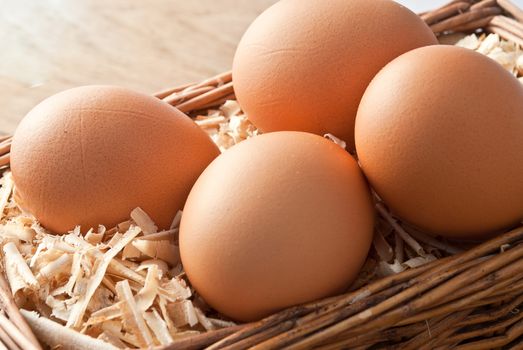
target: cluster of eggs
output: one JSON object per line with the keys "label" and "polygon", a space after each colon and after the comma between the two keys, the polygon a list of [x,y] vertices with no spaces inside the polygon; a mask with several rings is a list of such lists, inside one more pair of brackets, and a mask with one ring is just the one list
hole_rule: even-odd
{"label": "cluster of eggs", "polygon": [[[133,208],[140,206],[163,228],[168,228],[175,213],[183,207],[179,241],[183,266],[192,285],[213,308],[237,320],[251,321],[285,307],[343,292],[357,276],[371,245],[375,213],[369,185],[399,218],[432,234],[461,239],[485,237],[519,223],[523,215],[523,90],[517,80],[491,59],[465,49],[439,45],[431,30],[413,13],[391,0],[342,0],[314,1],[282,0],[260,15],[243,36],[234,58],[233,75],[236,97],[251,120],[264,133],[241,143],[221,154],[208,136],[180,111],[154,98],[117,87],[93,86],[72,89],[49,98],[33,109],[20,124],[13,141],[11,166],[20,204],[52,232],[64,232],[80,224],[84,229],[100,224],[111,226],[125,219]],[[323,137],[326,132],[345,140],[357,158]]]}

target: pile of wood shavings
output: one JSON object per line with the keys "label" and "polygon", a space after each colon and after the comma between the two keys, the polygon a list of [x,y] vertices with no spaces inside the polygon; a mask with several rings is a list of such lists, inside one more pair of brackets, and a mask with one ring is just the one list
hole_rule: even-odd
{"label": "pile of wood shavings", "polygon": [[[193,292],[186,282],[179,259],[179,252],[176,244],[181,212],[176,215],[169,230],[159,232],[147,214],[137,207],[131,214],[131,219],[109,230],[101,226],[82,235],[79,227],[65,235],[53,235],[42,228],[34,218],[22,212],[16,204],[13,193],[14,188],[11,173],[5,172],[1,180],[0,197],[0,245],[2,253],[2,265],[18,305],[23,308],[37,311],[40,315],[87,335],[104,341],[118,348],[141,348],[172,343],[176,339],[193,335],[209,330],[230,326],[234,323],[205,316],[206,306]],[[48,332],[49,339],[40,339],[52,345],[53,340],[70,339],[65,328],[63,337],[58,336],[52,332]],[[50,324],[42,323],[36,327]],[[92,348],[96,345],[93,339]]]}
{"label": "pile of wood shavings", "polygon": [[466,36],[457,42],[455,45],[473,50],[477,52],[485,55],[496,61],[515,76],[523,83],[523,52],[517,44],[503,39],[497,34],[486,34],[484,33],[480,35],[473,34]]}
{"label": "pile of wood shavings", "polygon": [[[0,243],[3,267],[18,304],[24,308],[37,311],[43,318],[24,312],[33,327],[44,330],[38,335],[49,335],[48,343],[53,344],[53,340],[81,344],[88,348],[138,348],[164,344],[208,330],[231,326],[231,322],[209,317],[209,310],[189,286],[180,264],[177,237],[181,213],[177,213],[170,230],[159,232],[146,213],[138,208],[131,213],[131,219],[108,231],[102,226],[81,236],[79,227],[64,236],[56,236],[43,229],[34,218],[20,210],[15,201],[15,189],[10,172],[5,172],[0,182]],[[467,248],[464,244],[453,243],[431,237],[397,221],[377,198],[376,207],[380,215],[373,242],[373,248],[352,290],[376,279],[422,265],[435,259],[457,253]],[[242,112],[236,101],[227,101],[222,107],[194,116],[197,124],[210,135],[222,152],[240,142],[260,133]],[[517,77],[523,73],[523,54],[517,46],[501,39],[495,34],[477,36],[473,34],[460,40],[456,45],[475,50],[496,60]],[[344,149],[345,142],[328,133],[327,137]],[[71,336],[71,328],[88,336]],[[59,323],[70,329],[55,327]]]}
{"label": "pile of wood shavings", "polygon": [[258,135],[259,133],[253,124],[248,120],[246,115],[242,113],[240,106],[236,101],[228,100],[219,109],[209,110],[206,116],[198,115],[193,120],[205,131],[206,131],[222,152],[240,142],[248,138]]}

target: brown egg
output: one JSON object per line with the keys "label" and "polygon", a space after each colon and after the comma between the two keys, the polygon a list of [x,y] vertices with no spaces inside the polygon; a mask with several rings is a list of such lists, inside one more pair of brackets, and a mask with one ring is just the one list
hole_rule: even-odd
{"label": "brown egg", "polygon": [[277,132],[258,136],[236,145],[214,160],[200,177],[191,191],[184,210],[180,230],[180,246],[182,262],[190,281],[200,295],[218,311],[237,320],[246,321],[258,319],[280,309],[338,293],[347,288],[356,277],[366,258],[372,238],[373,224],[373,209],[367,185],[355,160],[339,146],[319,136],[301,132]]}
{"label": "brown egg", "polygon": [[402,219],[422,229],[449,237],[474,238],[517,224],[523,217],[523,89],[518,81],[493,60],[469,50],[450,46],[432,46],[414,50],[399,57],[387,65],[375,78],[366,91],[359,108],[356,123],[356,146],[361,165],[371,184],[388,206]]}
{"label": "brown egg", "polygon": [[354,149],[354,122],[358,105],[366,87],[377,72],[387,63],[401,54],[417,47],[436,44],[437,40],[427,25],[416,15],[404,7],[390,0],[340,0],[318,1],[282,0],[265,11],[254,21],[241,39],[234,58],[233,73],[236,96],[252,122],[263,131],[293,130],[306,131],[320,135],[331,133],[347,142],[349,148]]}
{"label": "brown egg", "polygon": [[48,98],[38,105],[23,119],[14,136],[11,153],[11,166],[15,183],[24,207],[34,215],[49,230],[62,234],[80,224],[83,230],[102,224],[110,227],[128,218],[131,211],[138,206],[145,210],[161,228],[167,228],[178,210],[182,208],[190,189],[205,168],[220,152],[207,135],[184,114],[167,104],[153,97],[122,88],[109,86],[87,86],[68,90]]}

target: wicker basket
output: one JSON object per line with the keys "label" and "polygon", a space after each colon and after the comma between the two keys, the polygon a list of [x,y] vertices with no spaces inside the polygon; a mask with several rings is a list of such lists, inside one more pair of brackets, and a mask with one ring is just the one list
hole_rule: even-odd
{"label": "wicker basket", "polygon": [[[287,309],[258,322],[212,331],[178,341],[160,349],[242,349],[251,347],[255,349],[308,349],[312,348],[331,349],[470,349],[523,349],[523,314],[518,309],[523,303],[523,226],[463,252],[437,260],[417,268],[384,278],[343,295]],[[493,32],[523,47],[523,12],[507,0],[455,0],[440,8],[420,15],[438,36],[454,32]],[[231,73],[227,72],[199,83],[174,88],[154,95],[193,116],[235,98]],[[40,345],[14,303],[6,281],[0,273],[0,305],[7,317],[0,315],[0,339],[7,348],[39,349]],[[0,167],[8,168],[10,137],[0,138]],[[398,230],[403,231],[382,205],[377,211]],[[3,338],[7,335],[18,343],[18,347]]]}

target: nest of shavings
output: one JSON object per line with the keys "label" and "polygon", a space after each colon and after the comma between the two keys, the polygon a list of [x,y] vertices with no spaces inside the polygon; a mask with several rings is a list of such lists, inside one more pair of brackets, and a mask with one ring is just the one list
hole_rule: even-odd
{"label": "nest of shavings", "polygon": [[[10,171],[5,171],[0,181],[0,240],[1,264],[19,307],[32,312],[22,311],[33,329],[37,330],[42,342],[51,346],[78,347],[96,349],[127,348],[143,348],[158,345],[166,345],[179,338],[192,336],[205,331],[227,327],[234,324],[213,312],[189,285],[180,262],[177,241],[181,212],[177,213],[169,230],[158,232],[154,222],[138,207],[130,215],[130,219],[113,228],[98,227],[81,236],[79,227],[64,235],[55,235],[47,231],[31,216],[20,209],[15,200],[15,188]],[[358,279],[350,288],[354,289],[379,278],[394,274],[467,249],[473,243],[451,242],[424,234],[394,218],[377,198],[376,207],[379,215],[371,251]],[[222,151],[247,138],[255,136],[259,133],[242,112],[237,102],[230,99],[220,107],[195,116],[195,122],[209,135]],[[519,78],[523,72],[523,55],[516,44],[500,39],[497,34],[477,36],[473,34],[461,39],[456,45],[475,50],[494,59]],[[345,142],[329,134],[325,136],[345,149]]]}
{"label": "nest of shavings", "polygon": [[85,343],[86,339],[78,335],[79,340],[70,335],[70,329],[99,340],[86,343],[88,347],[98,347],[101,340],[117,348],[140,348],[168,344],[179,338],[191,336],[210,330],[231,326],[232,322],[209,316],[209,309],[187,284],[179,259],[177,238],[181,212],[176,215],[169,230],[159,231],[145,212],[137,207],[130,215],[130,219],[109,230],[101,226],[82,235],[79,226],[65,235],[55,235],[43,229],[34,218],[20,210],[15,201],[14,186],[10,172],[5,172],[1,180],[0,197],[0,241],[3,268],[16,301],[20,308],[37,311],[39,315],[66,327],[57,327],[33,314],[25,314],[32,327],[48,327],[47,339],[40,339],[51,346],[64,341]]}

